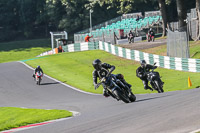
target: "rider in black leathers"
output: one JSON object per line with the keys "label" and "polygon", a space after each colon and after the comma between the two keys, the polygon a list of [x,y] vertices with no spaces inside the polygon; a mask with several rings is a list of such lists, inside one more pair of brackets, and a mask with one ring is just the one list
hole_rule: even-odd
{"label": "rider in black leathers", "polygon": [[[104,77],[105,77],[110,74],[115,70],[115,66],[105,63],[102,64],[100,60],[98,59],[97,59],[93,61],[93,66],[95,69],[93,72],[93,83],[96,90],[97,82],[97,78],[102,79]],[[131,88],[131,85],[126,82],[122,74],[118,74],[116,75],[115,75],[117,79],[119,79],[122,83],[126,85],[130,88]],[[106,97],[110,96],[109,95],[105,88],[104,87],[103,95]]]}
{"label": "rider in black leathers", "polygon": [[37,66],[37,68],[35,68],[33,76],[35,79],[35,76],[38,71],[41,72],[42,72],[43,75],[43,71],[40,66]]}
{"label": "rider in black leathers", "polygon": [[155,34],[152,28],[150,28],[148,32],[148,35],[155,36]]}
{"label": "rider in black leathers", "polygon": [[140,62],[141,66],[136,70],[136,76],[142,80],[144,87],[145,90],[150,89],[152,92],[153,90],[149,85],[148,87],[148,82],[146,73],[150,71],[150,69],[156,69],[157,67],[158,66],[153,66],[149,64],[148,63],[147,65],[145,60],[143,60]]}
{"label": "rider in black leathers", "polygon": [[129,34],[128,32],[128,38],[130,44],[131,42],[134,43],[134,35],[132,31],[130,30]]}

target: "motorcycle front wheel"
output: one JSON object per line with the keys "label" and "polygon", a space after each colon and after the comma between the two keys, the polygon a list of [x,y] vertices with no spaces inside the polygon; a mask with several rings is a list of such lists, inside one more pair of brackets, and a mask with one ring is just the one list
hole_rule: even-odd
{"label": "motorcycle front wheel", "polygon": [[161,86],[161,85],[157,79],[155,82],[155,85],[156,83],[158,93],[163,93],[164,91],[162,87]]}
{"label": "motorcycle front wheel", "polygon": [[127,96],[126,96],[120,91],[116,89],[116,90],[113,91],[114,94],[125,103],[129,103],[129,100]]}
{"label": "motorcycle front wheel", "polygon": [[131,91],[131,95],[129,96],[129,100],[132,102],[136,101],[136,97]]}
{"label": "motorcycle front wheel", "polygon": [[39,86],[41,82],[41,78],[39,78],[38,83]]}

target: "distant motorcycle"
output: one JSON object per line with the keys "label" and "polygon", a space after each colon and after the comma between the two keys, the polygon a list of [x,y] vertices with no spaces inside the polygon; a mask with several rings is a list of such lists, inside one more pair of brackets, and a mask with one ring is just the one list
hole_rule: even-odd
{"label": "distant motorcycle", "polygon": [[[158,93],[163,93],[164,92],[163,87],[164,82],[161,81],[161,78],[158,72],[155,72],[153,68],[151,71],[146,73],[147,75],[147,79],[150,83],[150,84],[154,90],[158,91]],[[156,64],[155,62],[154,65]]]}
{"label": "distant motorcycle", "polygon": [[119,79],[118,80],[114,74],[110,74],[110,75],[101,79],[100,83],[98,83],[96,88],[97,88],[101,85],[105,86],[104,87],[112,97],[118,100],[121,100],[126,103],[133,102],[136,100],[136,96],[132,93],[130,88],[126,85],[124,85]]}
{"label": "distant motorcycle", "polygon": [[146,34],[147,41],[150,42],[150,41],[154,42],[155,40],[155,39],[154,35]]}
{"label": "distant motorcycle", "polygon": [[37,83],[35,84],[40,85],[42,78],[43,74],[42,73],[38,71],[38,73],[37,71],[35,76],[36,82]]}
{"label": "distant motorcycle", "polygon": [[134,38],[133,34],[130,34],[129,38],[128,36],[129,43],[134,43]]}

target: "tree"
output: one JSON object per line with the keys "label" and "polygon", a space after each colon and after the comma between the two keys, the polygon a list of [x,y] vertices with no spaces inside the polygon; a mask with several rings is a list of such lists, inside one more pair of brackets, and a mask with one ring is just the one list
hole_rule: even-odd
{"label": "tree", "polygon": [[187,11],[185,7],[185,3],[184,0],[176,0],[177,8],[178,15],[179,25],[179,29],[182,31],[186,31],[187,27],[186,29],[186,20],[185,22],[187,15]]}
{"label": "tree", "polygon": [[197,40],[199,40],[200,36],[200,0],[196,0],[196,6],[197,16],[198,24],[197,31],[198,35],[196,39]]}
{"label": "tree", "polygon": [[166,36],[166,30],[168,21],[167,18],[166,5],[166,4],[165,0],[158,0],[161,13],[163,21],[162,28],[163,26],[163,34],[162,35],[163,37]]}

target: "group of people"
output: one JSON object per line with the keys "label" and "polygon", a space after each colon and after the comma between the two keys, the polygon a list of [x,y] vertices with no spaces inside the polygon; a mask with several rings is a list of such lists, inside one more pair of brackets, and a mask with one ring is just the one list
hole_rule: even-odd
{"label": "group of people", "polygon": [[[95,70],[93,72],[93,82],[95,90],[97,87],[97,78],[101,79],[100,80],[104,77],[108,76],[110,74],[115,70],[115,66],[105,63],[102,63],[101,60],[97,59],[92,62],[94,63],[92,63]],[[140,63],[141,66],[136,70],[136,76],[142,80],[144,87],[145,90],[150,89],[152,92],[153,90],[148,84],[147,75],[145,74],[151,70],[149,69],[155,69],[158,67],[154,66],[153,66],[149,64],[147,64],[145,60],[142,60]],[[131,87],[131,85],[125,81],[124,76],[121,74],[117,74],[116,77],[118,79],[124,84],[128,86],[130,89]],[[110,96],[109,95],[106,88],[104,88],[103,95],[106,97]]]}

